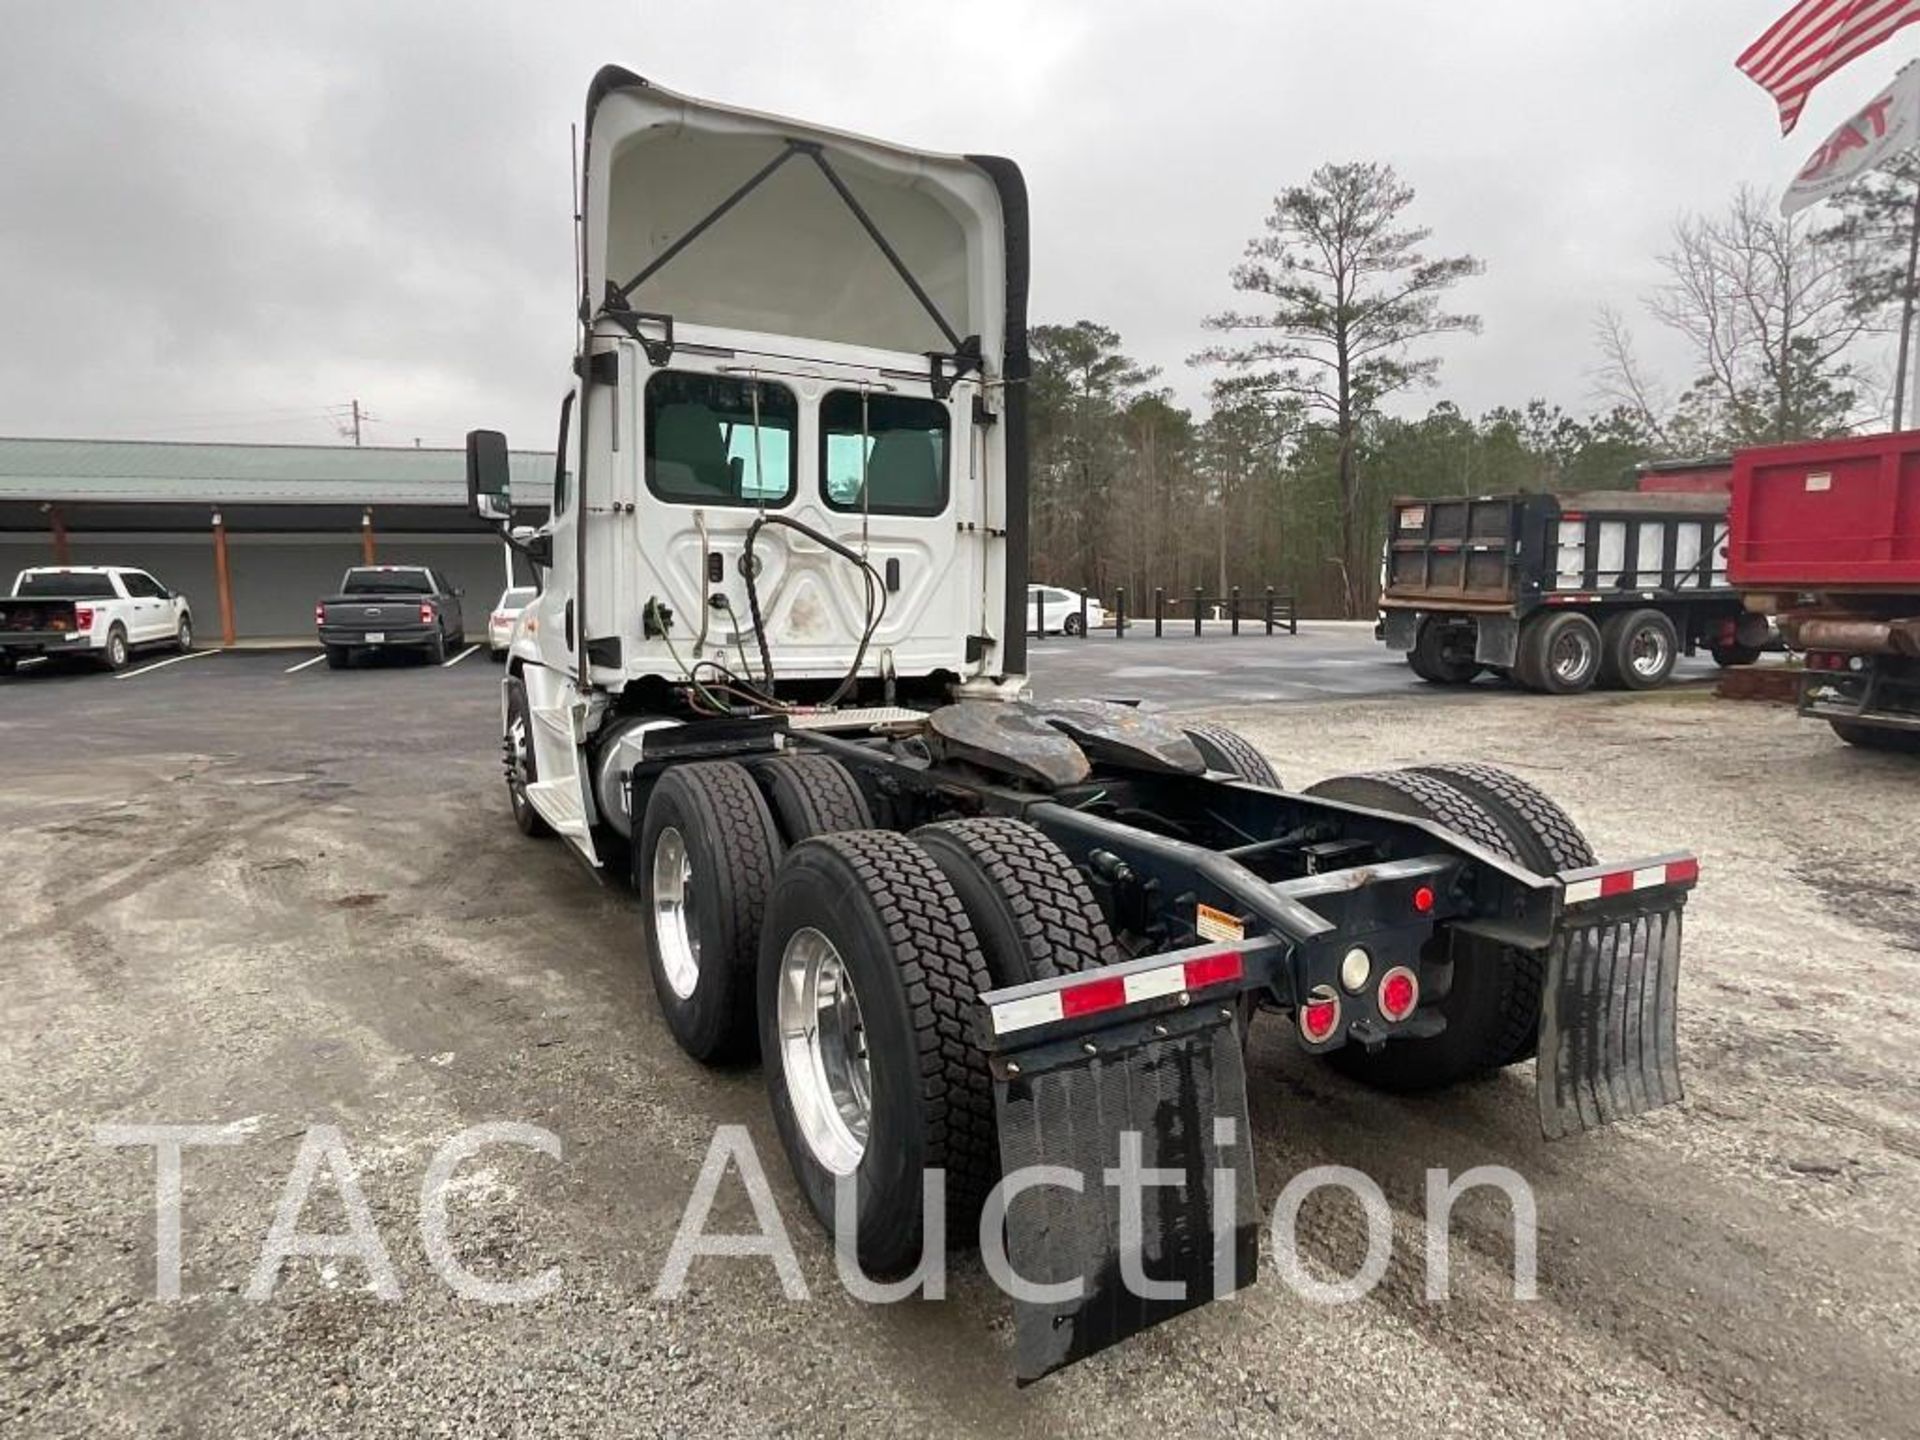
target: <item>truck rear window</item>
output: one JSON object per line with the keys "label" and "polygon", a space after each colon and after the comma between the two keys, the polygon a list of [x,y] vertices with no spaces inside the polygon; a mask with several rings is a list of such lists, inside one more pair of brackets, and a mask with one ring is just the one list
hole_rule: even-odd
{"label": "truck rear window", "polygon": [[109,599],[118,598],[110,577],[101,574],[67,573],[26,573],[19,578],[16,594],[23,597],[86,599]]}
{"label": "truck rear window", "polygon": [[433,588],[429,575],[423,570],[395,570],[361,569],[348,572],[343,587],[343,594],[383,593],[388,594],[433,594]]}
{"label": "truck rear window", "polygon": [[946,405],[925,398],[835,390],[821,401],[822,489],[829,506],[835,510],[900,515],[936,515],[946,508],[949,417]]}
{"label": "truck rear window", "polygon": [[648,488],[663,500],[700,505],[783,505],[793,494],[798,405],[794,393],[782,385],[727,376],[664,371],[652,375],[645,389],[645,469]]}

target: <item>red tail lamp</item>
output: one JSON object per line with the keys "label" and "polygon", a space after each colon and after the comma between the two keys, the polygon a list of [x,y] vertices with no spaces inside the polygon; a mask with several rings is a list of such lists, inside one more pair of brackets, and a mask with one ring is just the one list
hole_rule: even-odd
{"label": "red tail lamp", "polygon": [[1303,1036],[1309,1043],[1322,1044],[1334,1035],[1340,1019],[1340,1002],[1327,986],[1316,987],[1305,1004],[1300,1007],[1298,1021]]}
{"label": "red tail lamp", "polygon": [[1409,1017],[1418,1005],[1419,989],[1417,978],[1411,970],[1405,967],[1394,967],[1382,977],[1377,994],[1377,1003],[1383,1017],[1391,1023],[1398,1023]]}

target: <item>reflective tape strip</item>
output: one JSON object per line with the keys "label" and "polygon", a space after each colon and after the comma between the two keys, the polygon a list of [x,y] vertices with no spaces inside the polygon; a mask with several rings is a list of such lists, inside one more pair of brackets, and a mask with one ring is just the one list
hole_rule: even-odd
{"label": "reflective tape strip", "polygon": [[1570,882],[1563,887],[1563,899],[1566,904],[1575,905],[1665,885],[1693,883],[1699,876],[1698,860],[1690,858],[1641,868],[1615,871]]}
{"label": "reflective tape strip", "polygon": [[1242,980],[1245,970],[1244,957],[1237,951],[1224,951],[1189,959],[1184,956],[1164,964],[1121,976],[1096,973],[1044,993],[1000,1002],[991,1006],[991,1022],[996,1035],[1173,996],[1189,991]]}

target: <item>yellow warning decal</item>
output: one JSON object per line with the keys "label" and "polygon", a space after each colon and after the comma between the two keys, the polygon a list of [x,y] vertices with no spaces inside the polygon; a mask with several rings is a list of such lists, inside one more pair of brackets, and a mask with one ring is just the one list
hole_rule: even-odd
{"label": "yellow warning decal", "polygon": [[1244,920],[1200,902],[1196,908],[1196,931],[1204,939],[1219,942],[1239,942],[1245,938]]}

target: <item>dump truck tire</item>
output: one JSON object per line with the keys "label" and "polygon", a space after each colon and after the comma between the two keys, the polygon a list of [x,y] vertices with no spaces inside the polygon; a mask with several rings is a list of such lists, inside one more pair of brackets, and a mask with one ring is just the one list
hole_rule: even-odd
{"label": "dump truck tire", "polygon": [[1237,732],[1227,727],[1213,724],[1201,724],[1184,728],[1184,732],[1200,751],[1210,769],[1229,773],[1246,782],[1278,790],[1285,788],[1273,767],[1261,751]]}
{"label": "dump truck tire", "polygon": [[679,1046],[695,1060],[714,1064],[753,1059],[759,1036],[754,1014],[760,934],[781,850],[773,819],[757,786],[741,764],[723,761],[672,765],[655,784],[647,803],[639,851],[633,860],[646,916],[647,958],[663,1017]]}
{"label": "dump truck tire", "polygon": [[791,755],[754,766],[753,775],[762,784],[783,840],[790,846],[815,835],[874,828],[874,819],[866,800],[847,768],[832,757],[821,755]]}
{"label": "dump truck tire", "polygon": [[1091,969],[1121,959],[1105,918],[1083,876],[1059,847],[1032,824],[1009,818],[980,818],[936,823],[914,831],[911,837],[933,860],[952,885],[972,925],[994,985],[1004,987]]}
{"label": "dump truck tire", "polygon": [[[800,1189],[823,1224],[833,1227],[836,1180],[851,1177],[857,1204],[855,1251],[867,1274],[899,1274],[918,1261],[923,1247],[923,1177],[936,1168],[946,1176],[947,1243],[961,1248],[975,1239],[981,1207],[999,1172],[991,1073],[970,1032],[977,994],[991,987],[985,960],[957,893],[931,856],[907,836],[872,830],[817,836],[787,852],[773,889],[759,960],[760,1034],[773,1117]],[[835,986],[848,985],[857,1004],[858,1045],[865,1076],[864,1136],[835,1098],[834,1036],[844,1032],[822,985],[807,993],[808,972],[828,967],[821,945],[830,950]]]}
{"label": "dump truck tire", "polygon": [[1711,646],[1710,653],[1716,665],[1722,668],[1729,668],[1752,665],[1758,662],[1762,653],[1759,648],[1735,643],[1718,643]]}
{"label": "dump truck tire", "polygon": [[1600,631],[1602,640],[1600,682],[1606,686],[1638,691],[1655,689],[1667,683],[1678,660],[1680,639],[1674,625],[1661,611],[1645,608],[1611,616]]}
{"label": "dump truck tire", "polygon": [[1602,647],[1599,629],[1586,615],[1566,611],[1539,614],[1528,620],[1522,631],[1515,673],[1525,687],[1543,693],[1561,695],[1580,693],[1591,688],[1599,676]]}
{"label": "dump truck tire", "polygon": [[[1499,1067],[1524,1050],[1538,1029],[1544,958],[1456,932],[1440,932],[1422,957],[1423,984],[1431,995],[1443,979],[1445,990],[1421,1006],[1433,1005],[1447,1020],[1446,1030],[1429,1038],[1393,1040],[1374,1052],[1350,1044],[1323,1056],[1332,1069],[1383,1091],[1412,1092],[1441,1088]],[[1340,777],[1311,786],[1305,793],[1430,821],[1498,855],[1520,859],[1497,818],[1475,797],[1428,774],[1394,772]]]}
{"label": "dump truck tire", "polygon": [[1480,674],[1483,667],[1469,655],[1464,657],[1448,650],[1446,642],[1449,626],[1428,619],[1421,622],[1414,649],[1408,653],[1409,664],[1420,678],[1432,684],[1455,686],[1468,684]]}

